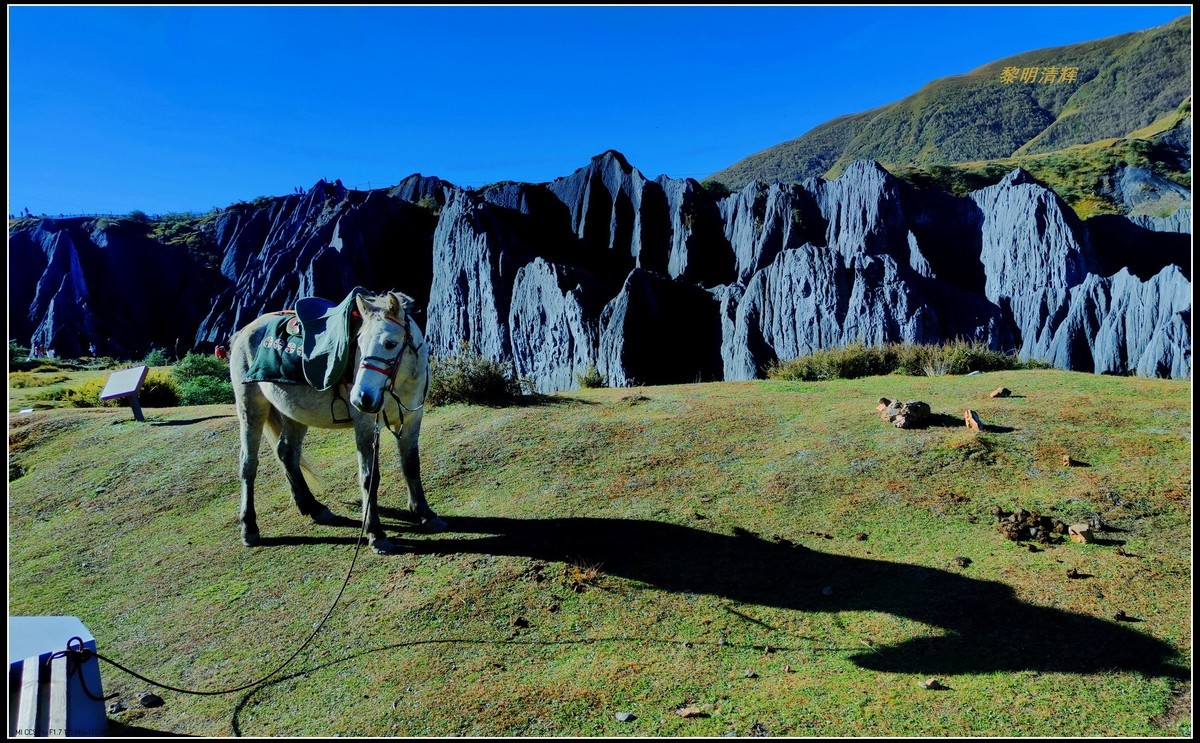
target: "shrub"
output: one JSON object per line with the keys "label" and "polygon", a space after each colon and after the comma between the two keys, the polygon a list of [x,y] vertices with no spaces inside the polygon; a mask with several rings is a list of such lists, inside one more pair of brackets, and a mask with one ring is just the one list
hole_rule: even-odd
{"label": "shrub", "polygon": [[9,367],[12,368],[17,361],[25,361],[28,357],[30,350],[28,347],[22,346],[14,340],[9,340],[8,359]]}
{"label": "shrub", "polygon": [[171,368],[171,372],[180,383],[207,377],[229,381],[230,373],[227,363],[209,354],[188,353]]}
{"label": "shrub", "polygon": [[841,348],[825,349],[791,360],[774,364],[767,371],[768,378],[776,379],[814,381],[825,379],[849,379],[891,373],[895,371],[899,358],[899,352],[895,344],[869,347],[862,343],[853,343]]}
{"label": "shrub", "polygon": [[512,368],[511,362],[498,362],[463,350],[459,354],[431,358],[430,385],[427,401],[433,406],[458,402],[471,404],[500,405],[517,401],[522,397],[521,385]]}
{"label": "shrub", "polygon": [[[179,405],[181,393],[179,385],[169,372],[155,371],[150,371],[147,376],[138,395],[139,403],[144,407],[174,407]],[[128,405],[128,400],[124,397],[122,404]]]}
{"label": "shrub", "polygon": [[713,198],[718,200],[729,196],[732,192],[725,184],[715,179],[710,178],[700,182],[700,186],[706,190]]}
{"label": "shrub", "polygon": [[913,376],[939,376],[947,374],[966,374],[973,371],[989,371],[1049,368],[1049,364],[1039,361],[1021,362],[1013,353],[992,350],[980,341],[964,341],[960,340],[938,345],[924,345],[886,344],[882,346],[868,347],[861,343],[854,343],[842,348],[820,350],[798,358],[773,364],[767,372],[769,378],[776,379],[813,381],[825,379],[849,379],[867,376],[897,373]]}
{"label": "shrub", "polygon": [[105,406],[116,406],[116,401],[102,401],[98,398],[105,385],[105,379],[94,379],[63,389],[50,389],[34,395],[32,399],[64,402],[73,407],[87,408]]}
{"label": "shrub", "polygon": [[417,206],[429,211],[435,216],[441,215],[440,214],[442,207],[433,195],[426,194],[417,202]]}
{"label": "shrub", "polygon": [[82,359],[79,362],[79,366],[88,370],[98,370],[115,369],[123,364],[113,357],[107,356],[101,356],[92,358]]}
{"label": "shrub", "polygon": [[184,405],[223,404],[230,404],[235,401],[227,364],[214,356],[203,354],[189,353],[171,368],[171,373],[178,384],[180,403]]}
{"label": "shrub", "polygon": [[905,348],[905,358],[899,370],[904,373],[919,376],[940,376],[946,374],[965,374],[975,371],[990,371],[1009,370],[1022,368],[1022,364],[1016,356],[1007,352],[990,350],[982,341],[965,341],[959,340],[935,346],[931,345],[910,346]]}
{"label": "shrub", "polygon": [[576,372],[575,376],[578,383],[581,388],[602,388],[607,386],[607,382],[605,378],[599,371],[595,363],[591,362],[582,372]]}
{"label": "shrub", "polygon": [[231,404],[235,401],[231,383],[229,379],[221,379],[209,376],[205,376],[179,382],[180,404],[185,405]]}
{"label": "shrub", "polygon": [[149,222],[149,216],[142,210],[135,209],[128,213],[128,219],[139,222]]}
{"label": "shrub", "polygon": [[165,366],[169,364],[169,360],[164,349],[152,348],[141,361],[141,364],[147,366]]}

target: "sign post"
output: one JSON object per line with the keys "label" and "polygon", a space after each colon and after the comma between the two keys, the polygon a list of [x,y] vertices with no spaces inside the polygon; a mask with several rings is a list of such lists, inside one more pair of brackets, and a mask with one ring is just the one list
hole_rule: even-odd
{"label": "sign post", "polygon": [[130,396],[130,405],[137,421],[145,422],[137,396],[148,372],[148,366],[140,366],[114,372],[108,379],[99,397],[101,401]]}

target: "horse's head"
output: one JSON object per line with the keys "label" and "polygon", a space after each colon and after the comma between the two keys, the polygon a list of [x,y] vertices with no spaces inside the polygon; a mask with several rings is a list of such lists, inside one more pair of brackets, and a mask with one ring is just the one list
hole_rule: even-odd
{"label": "horse's head", "polygon": [[350,402],[361,411],[371,414],[376,413],[382,408],[386,395],[393,387],[398,371],[406,353],[418,355],[423,339],[420,329],[413,322],[409,313],[413,299],[396,291],[376,296],[358,295],[356,302],[362,321],[357,337],[359,364],[350,394]]}

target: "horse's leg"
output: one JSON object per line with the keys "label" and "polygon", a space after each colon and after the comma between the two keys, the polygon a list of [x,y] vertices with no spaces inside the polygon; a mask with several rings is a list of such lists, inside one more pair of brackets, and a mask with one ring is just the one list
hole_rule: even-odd
{"label": "horse's leg", "polygon": [[419,439],[422,417],[419,413],[405,421],[398,439],[399,456],[409,495],[408,509],[420,519],[427,532],[434,533],[441,532],[448,528],[448,524],[431,509],[426,500],[420,474]]}
{"label": "horse's leg", "polygon": [[278,427],[278,439],[276,453],[283,466],[293,494],[294,501],[301,514],[308,516],[315,522],[321,524],[328,523],[335,518],[334,514],[314,497],[304,476],[301,461],[302,442],[309,427],[280,414],[276,411],[268,422]]}
{"label": "horse's leg", "polygon": [[263,428],[271,408],[257,384],[234,384],[236,406],[239,418],[241,451],[240,462],[241,497],[239,516],[243,543],[247,546],[254,546],[260,538],[254,505],[254,485],[258,462],[258,454]]}
{"label": "horse's leg", "polygon": [[368,533],[369,543],[374,551],[381,554],[386,554],[394,550],[394,544],[388,539],[380,521],[377,504],[377,495],[379,482],[378,455],[378,441],[374,418],[362,415],[355,422],[356,446],[358,454],[362,495],[363,522]]}

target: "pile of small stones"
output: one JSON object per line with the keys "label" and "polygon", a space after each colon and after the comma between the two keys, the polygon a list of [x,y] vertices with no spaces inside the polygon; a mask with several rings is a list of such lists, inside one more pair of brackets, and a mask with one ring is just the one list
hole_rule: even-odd
{"label": "pile of small stones", "polygon": [[1009,513],[997,506],[992,513],[1005,537],[1013,541],[1034,541],[1047,545],[1056,538],[1060,539],[1068,533],[1068,527],[1064,522],[1021,508]]}

